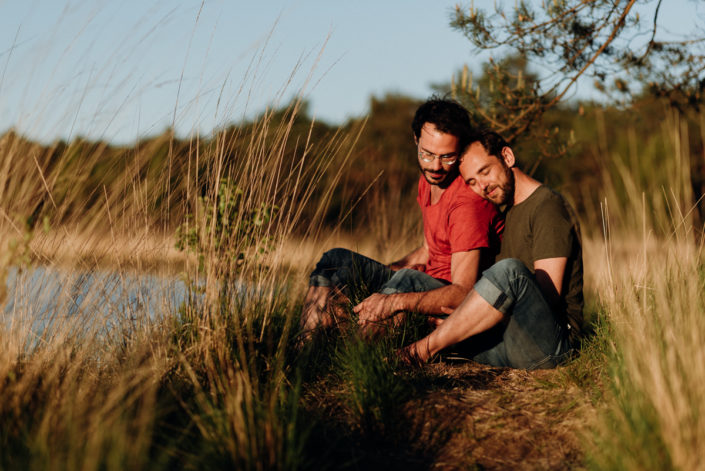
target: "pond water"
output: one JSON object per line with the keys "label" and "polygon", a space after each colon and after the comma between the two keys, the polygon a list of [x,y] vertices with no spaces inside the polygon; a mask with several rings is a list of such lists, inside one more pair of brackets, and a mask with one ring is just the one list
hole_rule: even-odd
{"label": "pond water", "polygon": [[5,284],[4,315],[6,326],[29,323],[32,331],[36,336],[52,325],[56,325],[68,319],[91,323],[97,322],[108,328],[122,321],[138,322],[177,312],[178,308],[187,298],[188,292],[186,282],[176,277],[171,278],[148,274],[133,274],[103,270],[80,272],[51,267],[35,267],[23,269],[12,267],[8,272]]}
{"label": "pond water", "polygon": [[[45,335],[82,332],[87,335],[102,335],[114,332],[116,327],[131,329],[150,323],[152,320],[175,316],[184,302],[188,300],[189,304],[205,302],[202,290],[190,288],[186,281],[178,277],[104,270],[78,271],[54,267],[40,266],[20,269],[14,267],[9,269],[5,282],[6,294],[2,297],[3,309],[0,324],[9,330],[10,335],[19,335],[30,347],[36,345],[35,340]],[[285,285],[265,290],[236,281],[230,287],[229,294],[237,303],[233,306],[241,306],[254,300],[285,299],[287,290]]]}

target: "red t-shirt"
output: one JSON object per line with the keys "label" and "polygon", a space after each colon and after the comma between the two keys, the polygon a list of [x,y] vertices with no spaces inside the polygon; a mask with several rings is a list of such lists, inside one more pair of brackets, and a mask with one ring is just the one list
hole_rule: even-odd
{"label": "red t-shirt", "polygon": [[459,175],[444,192],[436,204],[430,205],[430,185],[422,175],[419,181],[417,200],[422,210],[425,237],[430,255],[424,272],[434,277],[451,281],[451,257],[453,253],[482,248],[489,248],[496,252],[499,248],[500,239],[504,223],[495,205],[483,199],[467,186]]}

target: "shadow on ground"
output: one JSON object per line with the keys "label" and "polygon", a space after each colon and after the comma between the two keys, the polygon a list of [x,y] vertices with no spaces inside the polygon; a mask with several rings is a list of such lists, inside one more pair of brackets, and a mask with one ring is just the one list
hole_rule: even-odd
{"label": "shadow on ground", "polygon": [[547,470],[578,469],[583,467],[584,457],[579,437],[588,416],[593,414],[592,406],[581,390],[569,380],[561,369],[529,372],[518,370],[488,367],[471,362],[463,363],[439,362],[420,369],[400,372],[412,392],[398,407],[393,420],[375,427],[361,427],[352,420],[349,411],[332,385],[322,385],[321,394],[309,396],[310,413],[316,418],[307,455],[315,457],[316,467],[365,470],[418,469]]}

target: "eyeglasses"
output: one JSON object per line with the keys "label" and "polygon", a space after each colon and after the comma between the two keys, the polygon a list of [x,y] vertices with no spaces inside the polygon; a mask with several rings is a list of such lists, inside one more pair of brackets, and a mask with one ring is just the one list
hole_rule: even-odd
{"label": "eyeglasses", "polygon": [[453,153],[441,155],[440,156],[420,149],[418,151],[418,155],[421,160],[427,163],[431,163],[437,158],[445,165],[451,165],[455,164],[458,159],[457,153]]}

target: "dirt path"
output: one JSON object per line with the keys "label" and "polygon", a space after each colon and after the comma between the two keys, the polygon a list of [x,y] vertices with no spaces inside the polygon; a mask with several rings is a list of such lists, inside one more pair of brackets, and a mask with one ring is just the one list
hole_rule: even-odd
{"label": "dirt path", "polygon": [[400,405],[400,411],[393,424],[384,424],[384,430],[361,430],[340,400],[341,394],[328,384],[327,391],[316,398],[316,402],[323,410],[321,418],[328,425],[314,431],[313,442],[328,457],[324,460],[335,468],[370,470],[414,469],[541,470],[567,470],[584,469],[584,455],[581,436],[596,412],[585,393],[570,380],[563,369],[528,372],[520,370],[487,367],[473,363],[450,364],[441,362],[425,366],[421,372],[410,374],[411,399]]}
{"label": "dirt path", "polygon": [[438,385],[418,403],[418,408],[435,411],[429,426],[454,430],[448,441],[439,451],[431,467],[435,469],[479,469],[544,470],[577,469],[582,468],[583,456],[579,435],[586,420],[594,411],[582,391],[564,377],[560,370],[529,372],[517,370],[484,367],[474,364],[451,365],[439,363],[427,367],[427,373]]}

